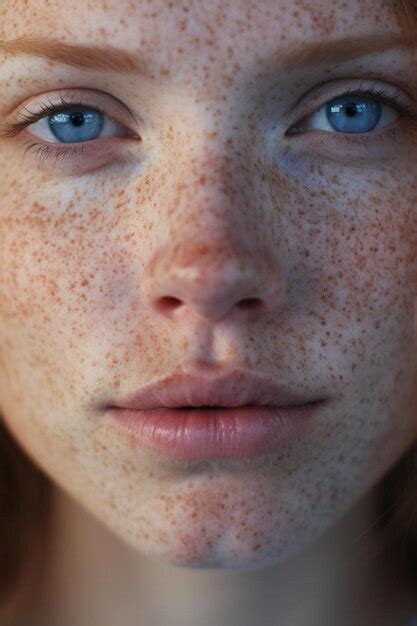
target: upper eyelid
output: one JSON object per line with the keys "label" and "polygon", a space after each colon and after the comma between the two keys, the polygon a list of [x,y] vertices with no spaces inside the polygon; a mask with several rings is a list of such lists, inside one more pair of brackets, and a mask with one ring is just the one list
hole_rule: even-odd
{"label": "upper eyelid", "polygon": [[[314,86],[302,95],[293,106],[291,111],[287,111],[286,118],[295,118],[294,123],[298,120],[297,116],[302,113],[301,108],[305,100],[308,99],[309,94],[313,93],[313,100],[318,100],[316,105],[309,103],[307,107],[308,110],[302,115],[307,116],[316,113],[328,102],[339,95],[343,90],[342,84],[347,86],[347,81],[358,91],[365,90],[371,86],[375,87],[375,92],[383,86],[390,93],[398,95],[404,92],[404,97],[399,97],[407,101],[412,107],[413,97],[401,88],[380,80],[359,78],[344,78],[342,79],[331,79]],[[326,92],[326,87],[333,93]],[[335,84],[340,85],[334,87],[334,94],[332,89]],[[414,106],[417,106],[414,101]]]}
{"label": "upper eyelid", "polygon": [[[19,112],[22,112],[26,107],[40,113],[42,103],[52,104],[57,107],[61,106],[61,97],[66,101],[81,101],[85,107],[90,107],[101,111],[119,123],[133,123],[138,127],[144,123],[142,118],[136,115],[117,97],[102,91],[90,88],[82,87],[84,88],[63,88],[28,98],[15,109],[9,116],[12,122],[19,120]],[[121,119],[111,111],[112,103],[118,109]],[[103,105],[103,100],[109,103]]]}

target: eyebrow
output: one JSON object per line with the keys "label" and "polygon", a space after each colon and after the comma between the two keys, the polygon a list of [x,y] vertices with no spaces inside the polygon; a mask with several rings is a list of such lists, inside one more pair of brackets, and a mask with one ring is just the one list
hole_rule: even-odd
{"label": "eyebrow", "polygon": [[[8,41],[0,40],[0,54],[11,55],[30,55],[81,69],[99,70],[152,77],[150,60],[126,50],[111,46],[69,44],[40,37],[27,36]],[[270,60],[289,70],[299,67],[310,67],[327,63],[332,65],[361,57],[373,53],[386,51],[395,48],[406,48],[417,49],[417,34],[391,33],[375,34],[343,38],[334,40],[303,43],[279,49]]]}

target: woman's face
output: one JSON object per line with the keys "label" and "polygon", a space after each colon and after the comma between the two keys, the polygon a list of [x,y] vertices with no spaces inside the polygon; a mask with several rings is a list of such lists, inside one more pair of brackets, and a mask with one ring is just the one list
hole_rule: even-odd
{"label": "woman's face", "polygon": [[[40,42],[22,55],[13,46],[0,53],[0,405],[6,425],[26,452],[56,482],[136,549],[172,564],[197,567],[252,568],[283,561],[333,524],[400,458],[414,438],[415,348],[412,337],[417,274],[417,126],[416,68],[410,47],[357,50],[350,39],[377,33],[404,34],[401,9],[381,0],[287,2],[283,0],[216,2],[184,2],[104,0],[68,4],[62,0],[3,0],[0,15],[1,39],[7,42],[30,35],[66,44],[122,48],[148,64],[147,74],[103,69],[103,54],[64,64],[65,54],[53,49],[54,60],[31,54],[41,52]],[[309,397],[326,396],[329,402],[318,410],[307,433],[278,447],[271,462],[173,462],[153,456],[119,430],[102,407],[104,402],[115,404],[140,387],[187,367],[206,371],[242,368],[274,378]],[[345,38],[349,43],[319,54],[294,54],[295,48]],[[43,111],[49,104],[78,104],[78,118]],[[264,304],[249,320],[238,303],[254,296]]]}

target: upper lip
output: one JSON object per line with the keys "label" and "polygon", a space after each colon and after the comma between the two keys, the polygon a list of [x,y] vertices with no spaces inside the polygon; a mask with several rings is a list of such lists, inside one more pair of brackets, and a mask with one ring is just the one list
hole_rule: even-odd
{"label": "upper lip", "polygon": [[117,405],[121,408],[143,410],[167,407],[171,408],[191,406],[196,407],[206,406],[235,407],[249,405],[280,407],[299,405],[324,400],[323,396],[311,398],[296,392],[288,387],[262,375],[236,369],[228,373],[217,377],[198,374],[177,373],[146,385],[131,395],[124,401]]}

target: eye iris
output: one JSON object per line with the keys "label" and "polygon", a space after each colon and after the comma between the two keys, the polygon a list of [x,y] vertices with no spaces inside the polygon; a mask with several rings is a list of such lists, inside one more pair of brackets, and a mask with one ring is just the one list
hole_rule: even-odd
{"label": "eye iris", "polygon": [[342,96],[331,101],[327,106],[326,110],[327,118],[332,127],[339,132],[350,133],[369,132],[375,128],[381,117],[382,112],[380,103],[370,98],[362,96],[349,96],[349,100],[346,96]]}
{"label": "eye iris", "polygon": [[80,110],[66,109],[55,112],[48,117],[49,127],[54,136],[61,142],[69,143],[90,141],[99,137],[104,124],[104,115],[98,111],[90,109]]}

